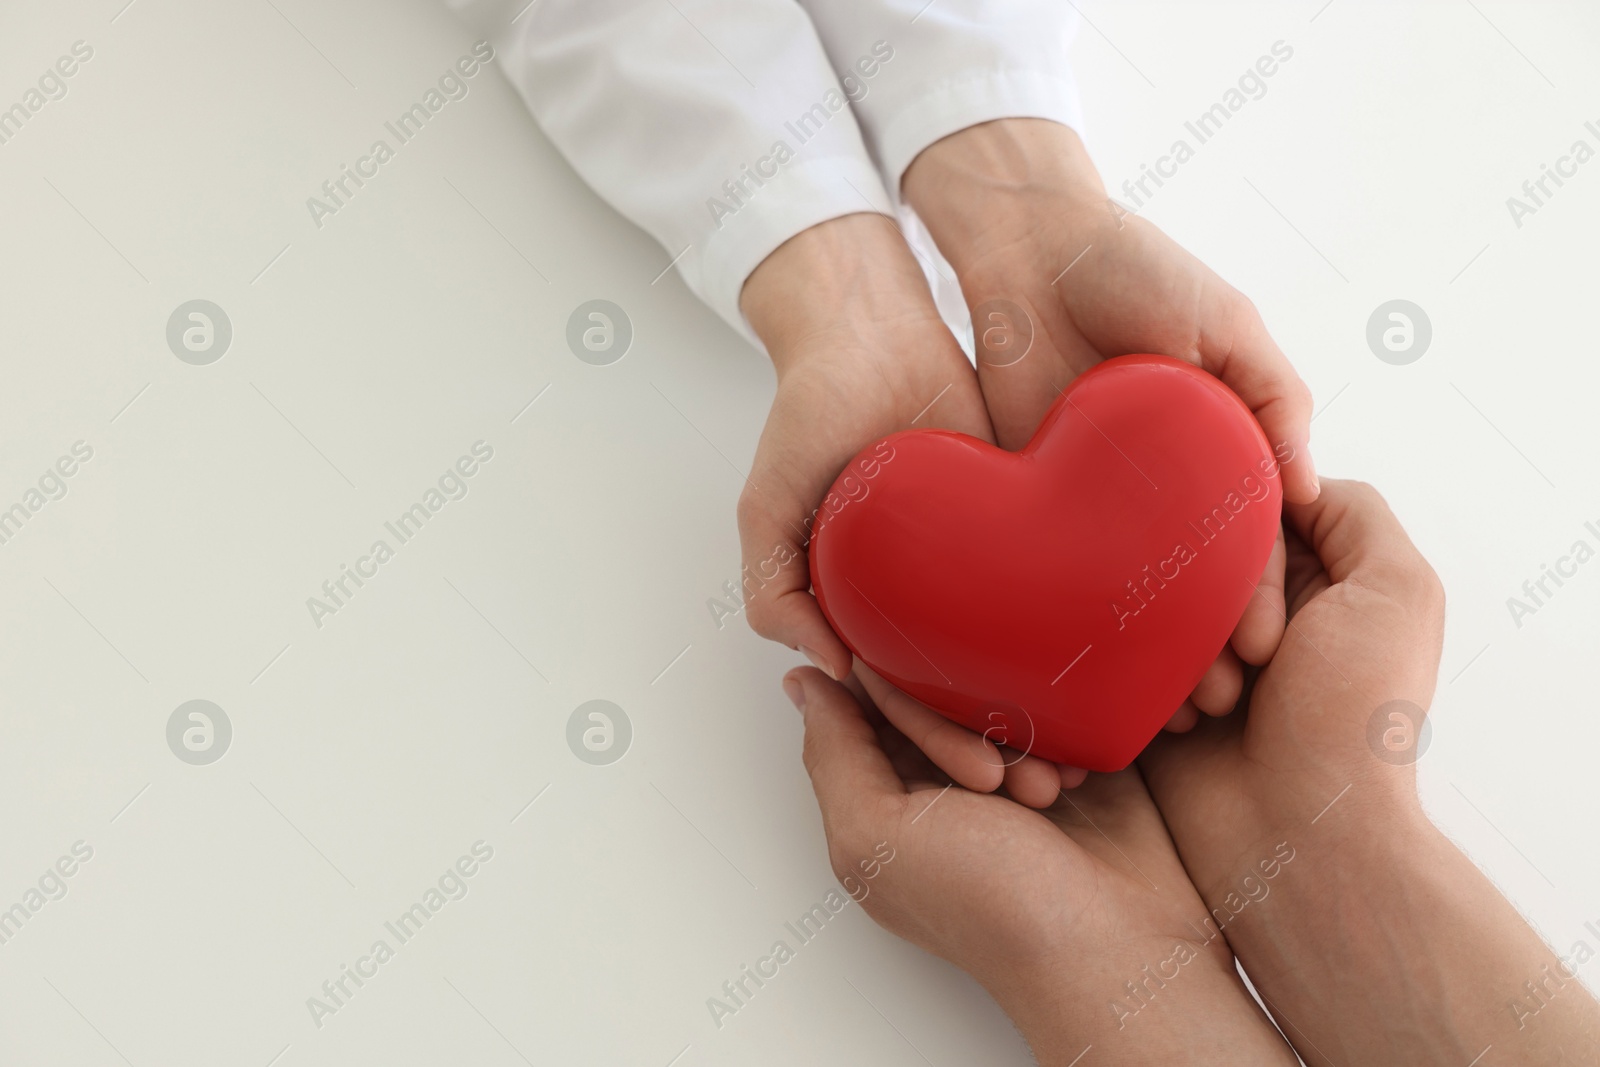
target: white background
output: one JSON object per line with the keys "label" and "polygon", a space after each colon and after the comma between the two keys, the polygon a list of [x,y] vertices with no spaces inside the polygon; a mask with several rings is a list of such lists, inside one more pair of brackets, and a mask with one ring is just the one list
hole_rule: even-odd
{"label": "white background", "polygon": [[[78,439],[95,455],[0,553],[0,907],[10,906],[78,839],[95,854],[0,952],[0,1063],[215,1064],[1025,1064],[1028,1054],[995,1005],[962,974],[879,931],[852,906],[719,1031],[704,1004],[832,885],[814,806],[798,757],[800,725],[777,684],[795,657],[706,610],[739,566],[732,511],[774,386],[770,368],[663,271],[670,257],[591,195],[551,149],[493,66],[319,230],[304,203],[428,88],[473,39],[428,1],[11,1],[0,16],[0,106],[8,106],[80,38],[95,55],[0,153],[0,507],[10,506]],[[1112,191],[1158,156],[1279,39],[1295,54],[1144,211],[1254,299],[1319,399],[1313,446],[1322,472],[1375,481],[1443,576],[1450,598],[1448,633],[1422,782],[1428,808],[1564,953],[1600,913],[1600,858],[1594,850],[1599,562],[1590,563],[1518,629],[1505,602],[1600,519],[1594,438],[1597,160],[1517,228],[1504,202],[1600,120],[1600,14],[1576,2],[1093,3],[1070,60],[1085,92],[1089,142]],[[481,438],[495,457],[347,606],[315,628],[306,600]],[[495,856],[339,1013],[315,1027],[305,1003],[480,838]],[[569,312],[597,296],[625,307],[636,333],[625,359],[604,368],[577,361],[563,339]],[[203,368],[174,359],[163,336],[172,309],[200,296],[225,308],[235,333],[224,359]],[[632,749],[607,768],[580,763],[564,739],[572,709],[595,697],[617,702],[633,721]],[[225,708],[235,735],[220,763],[190,767],[166,748],[167,716],[194,697]],[[1432,318],[1432,348],[1408,367],[1380,363],[1363,336],[1374,307],[1412,299]]]}

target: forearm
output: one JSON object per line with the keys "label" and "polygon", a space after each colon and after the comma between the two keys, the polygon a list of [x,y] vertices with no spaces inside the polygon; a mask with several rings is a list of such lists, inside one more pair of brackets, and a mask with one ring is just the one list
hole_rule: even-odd
{"label": "forearm", "polygon": [[1298,838],[1296,861],[1283,867],[1266,895],[1239,909],[1239,878],[1213,880],[1206,894],[1208,906],[1228,920],[1223,930],[1249,975],[1308,1064],[1378,1062],[1465,1067],[1492,1045],[1495,1065],[1595,1062],[1600,1055],[1600,1009],[1575,975],[1576,961],[1562,962],[1470,861],[1409,801],[1386,807],[1384,816],[1353,819],[1360,807],[1331,812],[1321,825],[1261,835],[1261,840]]}
{"label": "forearm", "polygon": [[1219,1063],[1246,1063],[1260,1067],[1296,1064],[1294,1053],[1249,994],[1233,967],[1232,955],[1219,935],[1200,927],[1169,938],[1145,937],[1081,954],[1055,967],[1048,977],[1028,980],[1009,972],[984,983],[1031,1046],[1042,1067],[1102,1063],[1212,1066]]}

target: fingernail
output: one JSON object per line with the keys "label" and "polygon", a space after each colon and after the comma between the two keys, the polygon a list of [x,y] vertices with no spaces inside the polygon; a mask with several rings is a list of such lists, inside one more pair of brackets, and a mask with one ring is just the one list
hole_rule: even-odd
{"label": "fingernail", "polygon": [[807,657],[813,665],[827,674],[830,679],[837,680],[831,668],[821,655],[803,645],[798,650]]}
{"label": "fingernail", "polygon": [[805,706],[806,698],[804,687],[796,678],[786,677],[782,683],[783,690],[799,712],[803,711]]}

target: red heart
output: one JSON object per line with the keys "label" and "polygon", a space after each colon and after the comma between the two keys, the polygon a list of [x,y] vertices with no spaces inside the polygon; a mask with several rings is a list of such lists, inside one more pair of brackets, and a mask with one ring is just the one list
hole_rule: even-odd
{"label": "red heart", "polygon": [[808,553],[814,589],[825,616],[854,653],[882,677],[949,718],[1012,748],[1099,772],[1126,767],[1180,706],[1225,644],[1252,596],[1275,541],[1281,507],[1278,461],[1251,412],[1224,384],[1189,364],[1158,355],[1129,355],[1106,361],[1077,378],[1050,409],[1028,446],[1013,454],[954,431],[919,430],[894,435],[861,452],[832,486]]}

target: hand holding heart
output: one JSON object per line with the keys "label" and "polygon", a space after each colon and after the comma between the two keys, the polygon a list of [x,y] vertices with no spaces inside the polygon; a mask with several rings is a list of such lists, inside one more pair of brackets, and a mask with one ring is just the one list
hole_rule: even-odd
{"label": "hand holding heart", "polygon": [[[1023,306],[1034,322],[1032,351],[1014,366],[970,368],[939,321],[927,287],[903,241],[880,217],[852,216],[814,226],[769,256],[746,283],[742,306],[779,370],[778,392],[739,510],[747,616],[757,632],[805,653],[834,678],[850,673],[853,659],[812,598],[805,548],[830,484],[857,451],[893,431],[944,426],[1015,449],[1026,442],[1052,402],[1077,375],[1107,357],[1140,351],[1162,352],[1203,367],[1234,389],[1256,414],[1274,448],[1287,444],[1293,457],[1281,474],[1285,499],[1310,500],[1316,489],[1308,452],[1309,395],[1244,298],[1141,219],[1116,220],[1075,135],[1064,127],[1032,120],[1008,120],[963,130],[926,150],[907,173],[904,192],[930,227],[974,306],[1000,294]],[[1083,771],[1000,750],[993,738],[964,729],[865,670],[862,679],[886,716],[959,783],[971,789],[1005,788],[1024,804],[1048,805],[1061,787],[1082,782]],[[1269,659],[1282,631],[1282,549],[1277,546],[1229,644],[1172,717],[1171,729],[1188,729],[1200,713],[1222,714],[1234,705],[1242,684],[1242,663]]]}
{"label": "hand holding heart", "polygon": [[[1107,358],[1138,352],[1162,353],[1195,364],[1228,385],[1254,413],[1274,451],[1289,457],[1282,470],[1282,496],[1287,502],[1308,503],[1318,492],[1309,445],[1311,394],[1272,339],[1252,302],[1149,223],[1111,202],[1081,142],[1071,129],[1042,119],[1007,119],[968,128],[929,147],[912,163],[903,180],[904,192],[955,269],[981,339],[986,328],[1008,337],[1024,330],[1030,340],[1026,352],[997,358],[980,345],[977,372],[998,445],[1015,450],[1029,440],[1047,409],[1074,378]],[[1233,707],[1242,686],[1242,665],[1267,662],[1283,633],[1283,556],[1280,544],[1271,556],[1230,642],[1169,725],[1175,731],[1192,727],[1201,712],[1219,716]],[[1012,322],[995,310],[997,300],[1021,311],[1022,321]]]}
{"label": "hand holding heart", "polygon": [[[827,622],[813,597],[805,553],[830,484],[860,448],[910,426],[951,428],[985,441],[993,438],[975,375],[952,335],[940,319],[920,270],[899,232],[883,217],[861,214],[827,221],[792,238],[766,259],[746,283],[741,304],[754,329],[765,340],[779,377],[777,391],[738,510],[746,616],[757,633],[799,650],[834,679],[850,675],[852,655]],[[919,706],[920,723],[900,715],[896,720],[939,765],[967,787],[990,792],[1002,784],[1005,760],[995,744]]]}
{"label": "hand holding heart", "polygon": [[[784,680],[806,718],[806,752],[836,871],[853,873],[867,846],[889,840],[898,853],[865,905],[877,921],[970,970],[997,997],[1046,1064],[1113,1063],[1296,1063],[1227,965],[1236,951],[1306,1062],[1400,1062],[1459,1067],[1493,1047],[1497,1063],[1600,1062],[1600,1010],[1577,982],[1540,1006],[1536,1026],[1507,1013],[1498,977],[1542,974],[1560,963],[1489,883],[1421,814],[1409,769],[1376,765],[1360,720],[1375,699],[1426,701],[1437,663],[1438,584],[1370,489],[1334,482],[1322,499],[1307,453],[1310,399],[1247,301],[1142,220],[1110,210],[1072,132],[1029,120],[1007,120],[964,131],[922,153],[903,186],[957,271],[979,321],[994,296],[1021,308],[1034,343],[1022,360],[983,361],[974,374],[941,326],[909,251],[881,218],[854,216],[823,223],[778,249],[747,282],[744,307],[778,367],[779,390],[739,512],[749,617],[757,631],[800,649],[836,679],[851,673],[852,657],[813,599],[806,550],[828,487],[861,448],[901,430],[940,427],[962,431],[966,457],[997,465],[991,444],[1020,450],[1042,421],[1082,453],[1096,417],[1118,416],[1097,386],[1122,374],[1101,360],[1135,351],[1165,352],[1213,375],[1247,404],[1266,436],[1221,449],[1224,467],[1269,445],[1296,530],[1288,609],[1293,631],[1285,640],[1284,539],[1277,536],[1237,628],[1168,727],[1181,730],[1232,709],[1244,686],[1242,663],[1264,664],[1248,712],[1150,747],[1138,765],[1059,796],[1085,774],[1009,748],[1023,725],[1001,711],[1002,730],[967,730],[858,663],[852,691],[805,668]],[[1155,606],[1107,608],[1132,630],[1185,597],[1216,597],[1209,625],[1239,608],[1214,582],[1239,577],[1279,499],[1240,479],[1238,498],[1218,515],[1248,545],[1208,538],[1193,560],[1176,551],[1137,567]],[[1118,766],[1153,725],[1157,695],[1184,681],[1137,675],[1148,717],[1119,737],[1093,739],[1084,761]],[[1116,426],[1126,455],[1063,468],[1089,498],[1095,476],[1159,462],[1143,450],[1156,442]],[[1303,855],[1240,920],[1234,886],[1254,899],[1255,871],[1288,848]],[[1000,528],[977,546],[995,556],[1029,559]],[[881,660],[902,685],[918,688],[901,650]],[[1043,446],[993,467],[1017,472],[1045,457]],[[868,460],[879,478],[917,452]],[[1064,637],[1063,620],[1045,615],[1042,628]],[[1178,486],[1205,473],[1174,470]],[[1424,959],[1429,982],[1412,981]]]}

